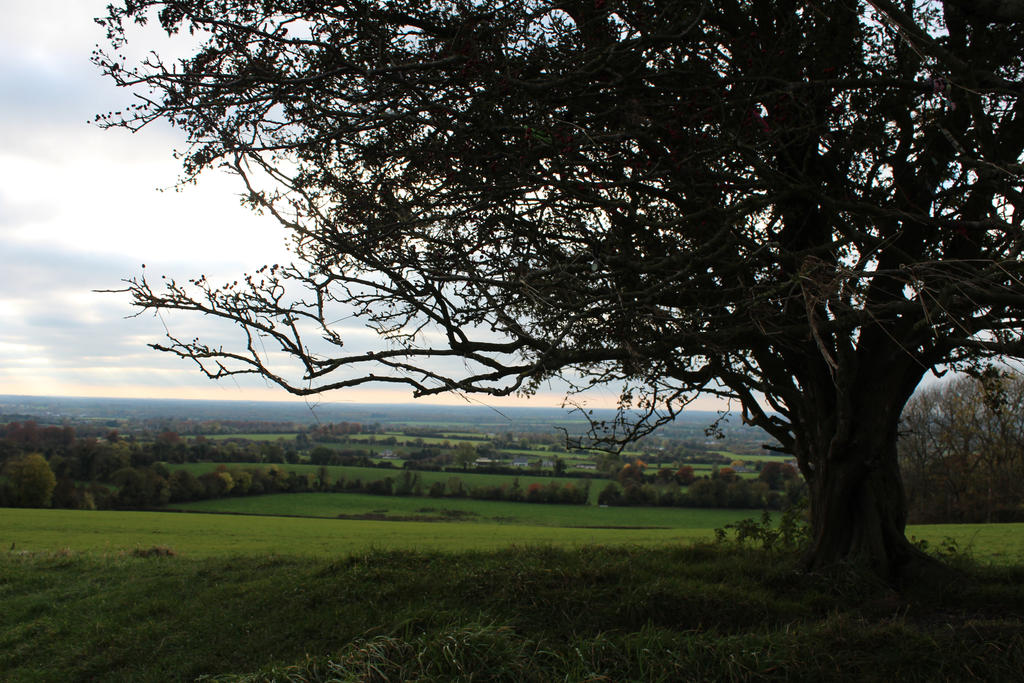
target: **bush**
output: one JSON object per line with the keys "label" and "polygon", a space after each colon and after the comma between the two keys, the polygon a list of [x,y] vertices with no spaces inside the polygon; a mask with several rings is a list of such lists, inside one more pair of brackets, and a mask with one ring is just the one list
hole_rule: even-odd
{"label": "bush", "polygon": [[598,496],[598,503],[601,505],[621,505],[622,493],[618,485],[614,482],[609,482],[601,491]]}
{"label": "bush", "polygon": [[767,552],[795,552],[805,547],[809,540],[809,528],[806,522],[807,502],[805,498],[798,504],[787,507],[780,517],[778,525],[774,524],[771,513],[767,510],[763,511],[759,521],[751,517],[715,530],[716,540],[721,543],[727,539],[729,530],[734,530],[734,540],[741,545],[751,544]]}

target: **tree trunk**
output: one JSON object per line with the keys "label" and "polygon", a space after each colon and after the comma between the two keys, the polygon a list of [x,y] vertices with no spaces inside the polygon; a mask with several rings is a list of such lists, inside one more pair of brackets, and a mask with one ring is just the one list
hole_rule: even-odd
{"label": "tree trunk", "polygon": [[812,571],[824,571],[843,566],[852,566],[869,571],[886,580],[898,580],[928,557],[906,540],[905,529],[907,515],[905,494],[897,460],[896,440],[898,413],[894,416],[890,415],[859,421],[846,437],[835,429],[827,443],[811,444],[802,460],[810,491],[811,507],[811,545],[804,559],[806,568]]}

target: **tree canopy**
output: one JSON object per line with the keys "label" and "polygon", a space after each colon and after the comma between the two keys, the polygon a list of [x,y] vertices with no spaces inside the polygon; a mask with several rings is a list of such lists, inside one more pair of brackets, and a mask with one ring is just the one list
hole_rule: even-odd
{"label": "tree canopy", "polygon": [[47,461],[41,454],[33,453],[7,461],[2,473],[11,481],[11,499],[14,505],[28,507],[49,507],[56,484],[56,478]]}
{"label": "tree canopy", "polygon": [[[408,384],[417,396],[440,393],[528,394],[556,375],[582,390],[595,385],[621,386],[622,406],[642,411],[625,437],[670,418],[700,392],[728,398],[796,458],[810,486],[814,539],[809,566],[857,558],[891,575],[915,556],[904,536],[905,506],[895,447],[900,412],[924,374],[1024,354],[1021,201],[1024,106],[1020,98],[1024,39],[1009,2],[953,2],[705,0],[354,0],[330,3],[307,0],[125,0],[103,18],[111,44],[93,58],[117,83],[139,93],[139,104],[100,123],[136,129],[162,119],[186,132],[185,178],[220,167],[239,175],[252,208],[273,214],[292,234],[296,263],[272,266],[221,287],[203,277],[156,287],[142,275],[126,282],[136,307],[194,311],[238,323],[245,336],[237,349],[174,337],[154,347],[195,360],[211,378],[257,373],[300,395],[377,382]],[[172,62],[155,53],[136,64],[119,55],[133,23],[151,20],[189,44],[189,56]],[[378,332],[382,349],[347,352],[341,319],[351,315]],[[275,360],[284,355],[298,363],[298,374]]]}

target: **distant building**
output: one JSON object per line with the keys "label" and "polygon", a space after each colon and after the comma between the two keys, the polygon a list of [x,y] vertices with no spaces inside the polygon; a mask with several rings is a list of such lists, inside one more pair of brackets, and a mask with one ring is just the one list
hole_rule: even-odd
{"label": "distant building", "polygon": [[512,462],[512,467],[525,468],[529,466],[529,462],[527,458],[523,457],[516,457]]}
{"label": "distant building", "polygon": [[597,465],[593,463],[583,463],[575,466],[575,469],[584,470],[597,470]]}

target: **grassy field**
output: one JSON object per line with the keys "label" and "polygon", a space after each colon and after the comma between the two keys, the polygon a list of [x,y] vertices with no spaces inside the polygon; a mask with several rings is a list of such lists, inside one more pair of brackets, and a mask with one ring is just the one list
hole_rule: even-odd
{"label": "grassy field", "polygon": [[246,433],[242,434],[210,434],[204,435],[205,439],[213,441],[228,440],[239,439],[237,440],[260,441],[277,441],[294,442],[296,438],[296,434],[292,433]]}
{"label": "grassy field", "polygon": [[[933,568],[898,591],[857,575],[809,576],[798,571],[790,554],[706,543],[715,527],[736,518],[738,511],[627,509],[380,497],[351,494],[291,494],[207,502],[236,513],[433,515],[469,518],[476,522],[381,521],[233,514],[23,509],[0,509],[0,681],[211,681],[224,682],[431,681],[714,681],[1019,680],[1024,660],[1024,524],[918,526],[909,533],[946,552],[955,543],[954,569]],[[583,528],[550,524],[594,521],[662,523],[666,528]]]}
{"label": "grassy field", "polygon": [[1014,681],[1024,669],[1024,570],[963,567],[955,573],[937,572],[922,577],[902,592],[853,577],[801,575],[788,558],[729,547],[585,547],[577,548],[521,547],[491,552],[372,551],[333,557],[258,555],[201,558],[157,555],[0,552],[0,678],[8,683],[62,681],[289,681],[434,682],[505,681],[519,683],[626,681]]}
{"label": "grassy field", "polygon": [[[591,545],[660,547],[712,539],[714,529],[752,514],[741,511],[597,508],[461,501],[464,510],[476,511],[475,523],[286,517],[250,513],[308,514],[345,508],[353,515],[383,510],[396,517],[408,512],[429,517],[444,517],[444,507],[439,505],[429,512],[415,512],[432,507],[429,500],[376,497],[353,494],[293,494],[207,502],[205,509],[248,514],[204,514],[198,513],[0,509],[0,549],[34,552],[70,551],[109,555],[156,546],[172,548],[178,554],[190,557],[273,554],[330,557],[374,550],[465,552],[538,544],[569,548]],[[1024,564],[1024,524],[990,525],[925,525],[909,527],[907,534],[936,548],[952,543],[963,552],[985,563]],[[565,526],[553,526],[554,519],[542,519],[545,511],[556,515],[560,509],[569,516],[574,510],[616,514],[608,528],[577,525],[583,517],[564,517]],[[498,522],[488,515],[506,505],[525,508],[518,518]],[[399,507],[407,503],[425,503],[416,509]],[[622,527],[629,523],[639,528]]]}
{"label": "grassy field", "polygon": [[[643,507],[608,507],[519,503],[457,499],[438,499],[350,494],[304,493],[217,499],[173,506],[178,509],[200,512],[321,517],[376,515],[398,519],[413,517],[444,518],[469,522],[537,526],[581,527],[618,527],[625,531],[624,542],[640,527],[675,529],[695,532],[697,537],[707,539],[712,536],[713,530],[760,514],[755,510],[704,509]],[[1024,563],[1024,524],[943,524],[909,526],[908,536],[925,541],[934,548],[953,542],[959,550],[984,561]]]}
{"label": "grassy field", "polygon": [[395,437],[399,445],[411,446],[418,441],[426,445],[438,445],[447,442],[453,446],[463,443],[478,445],[490,442],[484,435],[467,433],[446,433],[434,436],[411,436],[398,432],[389,432],[382,434],[353,434],[346,437],[353,442],[359,442],[364,443],[372,441],[375,445],[381,445],[381,441],[390,437]]}
{"label": "grassy field", "polygon": [[[588,479],[568,477],[552,477],[532,475],[528,469],[520,475],[481,474],[470,471],[464,472],[418,472],[425,489],[435,482],[447,483],[450,478],[459,478],[465,487],[511,485],[517,479],[524,492],[532,483],[546,485],[554,481],[561,485],[570,484],[576,487],[584,487]],[[387,468],[344,466],[325,466],[332,483],[342,477],[349,479],[357,478],[365,482],[381,480],[387,477],[397,478],[401,476],[404,470],[399,468]],[[169,471],[184,469],[196,476],[212,471],[218,467],[218,463],[167,464]],[[283,464],[278,466],[285,472],[293,471],[299,474],[317,474],[322,466],[306,464]],[[596,503],[600,491],[608,482],[604,479],[592,479],[589,502]],[[262,464],[224,464],[228,469],[235,468],[270,467]]]}
{"label": "grassy field", "polygon": [[496,523],[442,523],[401,521],[346,520],[156,512],[88,511],[24,509],[4,509],[0,515],[0,548],[32,552],[66,550],[96,554],[111,554],[156,546],[171,547],[176,553],[189,557],[280,554],[325,557],[335,557],[377,549],[457,552],[505,548],[515,545],[547,545],[573,547],[594,544],[652,546],[686,542],[709,537],[709,529],[596,529]]}
{"label": "grassy field", "polygon": [[768,453],[762,454],[738,454],[728,451],[719,450],[714,452],[730,460],[739,460],[747,462],[785,462],[793,459],[793,456]]}
{"label": "grassy field", "polygon": [[440,517],[476,522],[494,522],[523,525],[575,527],[658,527],[680,529],[713,529],[759,513],[755,511],[717,509],[696,509],[641,507],[632,508],[522,503],[465,499],[383,496],[352,493],[306,493],[227,498],[172,505],[175,509],[216,512],[324,517],[379,515],[401,519],[415,516],[435,518]]}

